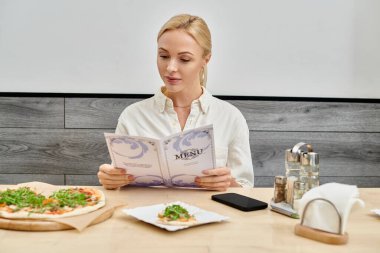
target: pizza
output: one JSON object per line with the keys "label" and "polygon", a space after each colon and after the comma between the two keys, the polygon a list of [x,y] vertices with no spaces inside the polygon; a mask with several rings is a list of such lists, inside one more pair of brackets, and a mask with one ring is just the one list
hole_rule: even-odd
{"label": "pizza", "polygon": [[180,205],[176,204],[172,204],[174,205],[167,206],[163,211],[158,214],[158,222],[163,224],[170,225],[178,225],[187,226],[196,224],[197,222],[194,216],[189,214],[188,210]]}
{"label": "pizza", "polygon": [[69,217],[88,213],[97,210],[105,205],[105,196],[103,192],[94,188],[84,187],[72,187],[59,189],[46,196],[25,186],[14,189],[7,189],[0,192],[0,217],[11,219],[45,219]]}

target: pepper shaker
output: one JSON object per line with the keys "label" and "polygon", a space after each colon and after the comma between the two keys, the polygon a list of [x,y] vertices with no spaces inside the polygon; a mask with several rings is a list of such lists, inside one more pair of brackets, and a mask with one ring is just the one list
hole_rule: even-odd
{"label": "pepper shaker", "polygon": [[299,202],[300,200],[303,196],[306,191],[306,185],[304,182],[300,181],[295,181],[293,187],[293,201],[292,206],[295,211],[298,212],[299,206]]}
{"label": "pepper shaker", "polygon": [[287,149],[285,152],[285,160],[286,176],[287,180],[286,191],[286,202],[291,205],[292,205],[293,192],[293,183],[298,180],[299,180],[300,174],[300,155],[296,149],[295,153],[292,149]]}
{"label": "pepper shaker", "polygon": [[[300,180],[300,157],[306,152],[312,152],[313,150],[311,145],[303,142],[299,142],[291,149],[287,149],[285,152],[285,159],[286,175],[287,179],[286,194],[286,201],[288,204],[293,205],[293,186],[294,182]],[[302,148],[308,150],[306,151],[302,151]]]}
{"label": "pepper shaker", "polygon": [[314,152],[307,152],[309,153],[305,153],[301,154],[300,161],[300,181],[304,182],[305,184],[306,191],[307,191],[315,187],[319,186],[319,154]]}
{"label": "pepper shaker", "polygon": [[285,191],[287,178],[283,176],[277,176],[275,177],[274,192],[274,196],[273,201],[276,203],[280,202],[285,201]]}

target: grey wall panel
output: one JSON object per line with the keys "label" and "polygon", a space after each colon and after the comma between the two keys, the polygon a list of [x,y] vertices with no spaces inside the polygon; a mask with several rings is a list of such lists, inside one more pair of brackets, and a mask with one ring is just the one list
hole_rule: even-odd
{"label": "grey wall panel", "polygon": [[334,182],[346,184],[356,185],[359,187],[373,188],[380,187],[380,177],[363,177],[359,176],[347,177],[338,176],[336,177],[321,177],[320,182],[322,184],[330,182]]}
{"label": "grey wall panel", "polygon": [[107,98],[65,98],[65,127],[68,128],[116,128],[118,118],[121,112],[129,105],[141,100],[142,99],[129,99]]}
{"label": "grey wall panel", "polygon": [[88,130],[46,129],[25,129],[15,128],[17,129],[0,128],[0,137],[1,141],[0,148],[0,173],[11,173],[64,174],[96,174],[100,163],[109,162],[110,160],[103,133],[108,130],[96,129]]}
{"label": "grey wall panel", "polygon": [[[345,184],[356,185],[359,187],[373,188],[380,187],[380,177],[349,177],[345,176],[333,177],[326,177],[322,176],[321,178],[320,176],[320,184],[330,183],[332,182],[341,183]],[[273,187],[274,183],[274,177],[270,176],[271,177],[263,177],[257,176],[259,177],[255,177],[255,187]]]}
{"label": "grey wall panel", "polygon": [[[380,132],[380,104],[362,103],[320,102],[266,101],[238,100],[229,100],[229,102],[239,108],[247,120],[250,130],[277,131],[327,131],[342,132],[346,131],[353,132]],[[142,99],[86,98],[65,98],[66,115],[65,124],[67,128],[115,128],[120,114],[125,107]]]}
{"label": "grey wall panel", "polygon": [[8,127],[51,128],[64,128],[64,98],[35,97],[0,97],[0,127]]}
{"label": "grey wall panel", "polygon": [[358,132],[380,132],[380,104],[366,103],[321,102],[303,102],[281,101],[262,101],[240,100],[233,100],[228,102],[230,102],[240,109],[246,119],[249,126],[250,130],[277,131],[309,131]]}
{"label": "grey wall panel", "polygon": [[[110,162],[109,156],[103,134],[105,132],[114,132],[119,114],[127,106],[142,99],[104,98],[76,98],[18,97],[0,97],[0,183],[17,183],[37,180],[56,184],[83,185],[99,185],[96,175],[100,164]],[[380,108],[378,103],[342,103],[258,101],[235,100],[231,102],[243,112],[251,129],[250,138],[256,186],[272,187],[274,175],[285,174],[284,151],[301,141],[310,143],[321,156],[321,182],[336,182],[356,184],[362,187],[380,187]]]}
{"label": "grey wall panel", "polygon": [[91,174],[87,175],[65,175],[65,181],[67,185],[86,185],[90,186],[95,185],[100,185],[98,178],[96,174]]}
{"label": "grey wall panel", "polygon": [[0,184],[16,184],[34,181],[36,181],[57,185],[64,185],[65,181],[64,179],[64,175],[57,175],[37,174],[0,174]]}
{"label": "grey wall panel", "polygon": [[[90,174],[95,175],[100,164],[110,161],[103,135],[104,129],[83,130],[73,129],[68,130],[44,129],[0,129],[1,144],[0,154],[3,159],[0,160],[0,173],[9,173],[66,174],[75,175]],[[251,145],[255,175],[257,177],[273,176],[285,173],[284,160],[284,150],[291,147],[299,141],[304,141],[312,144],[316,152],[320,153],[321,159],[321,176],[380,177],[380,170],[378,166],[380,162],[380,133],[323,133],[265,132],[251,132]]]}
{"label": "grey wall panel", "polygon": [[312,144],[315,152],[320,153],[320,176],[327,176],[343,177],[348,176],[366,176],[370,177],[375,176],[380,176],[380,133],[354,133],[306,132],[251,132],[250,139],[255,176],[273,176],[285,173],[284,154],[285,149],[291,148],[297,143],[301,141]]}
{"label": "grey wall panel", "polygon": [[[58,175],[36,174],[0,174],[0,184],[15,184],[27,182],[36,181],[48,183],[56,185],[90,185],[100,185],[96,174],[80,175]],[[332,182],[334,182],[355,185],[359,187],[371,187],[371,188],[380,186],[380,177],[341,177],[343,176],[335,177],[323,177],[323,175],[320,179],[321,184]],[[273,187],[273,183],[274,177],[270,176],[265,177],[263,176],[255,176],[255,187]]]}

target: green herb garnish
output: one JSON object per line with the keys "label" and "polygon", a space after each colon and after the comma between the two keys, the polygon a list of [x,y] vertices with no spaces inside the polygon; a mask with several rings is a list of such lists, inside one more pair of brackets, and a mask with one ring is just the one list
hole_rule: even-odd
{"label": "green herb garnish", "polygon": [[4,191],[0,191],[0,206],[7,206],[12,208],[12,212],[16,212],[24,208],[30,213],[43,213],[47,211],[52,212],[60,211],[59,210],[64,207],[68,207],[75,208],[79,206],[86,206],[88,202],[87,202],[91,196],[85,194],[80,192],[75,189],[62,189],[55,192],[47,198],[43,194],[38,194],[33,191],[28,187],[21,187],[17,189],[8,189]]}
{"label": "green herb garnish", "polygon": [[87,202],[87,198],[86,194],[82,193],[76,192],[70,189],[62,189],[60,190],[55,192],[48,198],[52,198],[58,200],[60,208],[61,207],[68,206],[74,208],[78,206],[85,206]]}
{"label": "green herb garnish", "polygon": [[167,218],[170,220],[176,220],[182,218],[189,219],[190,217],[189,213],[186,209],[179,205],[175,204],[172,205],[167,207],[166,207],[162,216]]}
{"label": "green herb garnish", "polygon": [[0,204],[4,203],[9,206],[10,205],[14,205],[18,208],[13,210],[16,211],[22,208],[26,207],[30,207],[35,208],[40,207],[43,205],[43,201],[46,197],[40,194],[37,194],[31,190],[30,189],[29,187],[20,187],[22,188],[14,189],[8,189],[4,191],[0,191]]}

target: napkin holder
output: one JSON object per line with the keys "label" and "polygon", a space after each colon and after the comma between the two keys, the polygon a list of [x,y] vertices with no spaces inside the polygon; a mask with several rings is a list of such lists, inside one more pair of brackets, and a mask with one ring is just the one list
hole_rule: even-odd
{"label": "napkin holder", "polygon": [[[302,214],[301,222],[295,226],[295,234],[299,236],[329,244],[340,245],[346,244],[348,241],[348,233],[342,233],[342,217],[339,213],[335,205],[330,201],[326,199],[320,198],[315,198],[306,204]],[[324,201],[331,205],[335,210],[339,219],[339,233],[334,233],[328,232],[303,225],[305,215],[310,204],[317,200]]]}

